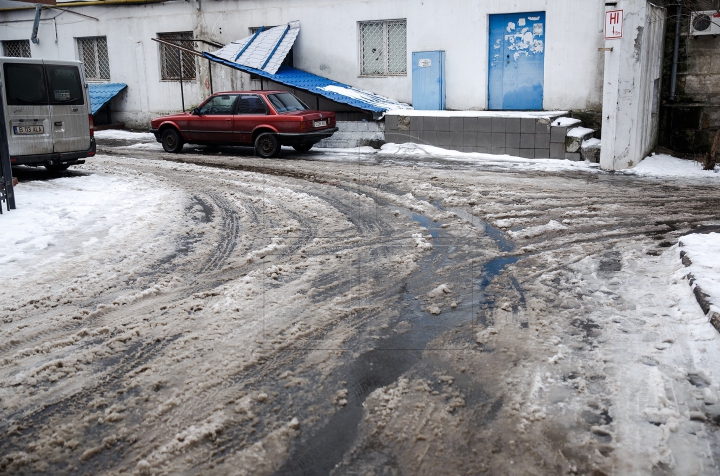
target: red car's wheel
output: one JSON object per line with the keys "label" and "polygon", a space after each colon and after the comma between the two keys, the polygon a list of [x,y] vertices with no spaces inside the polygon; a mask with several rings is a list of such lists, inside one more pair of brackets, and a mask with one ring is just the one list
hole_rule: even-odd
{"label": "red car's wheel", "polygon": [[280,152],[281,146],[277,135],[270,133],[263,133],[258,135],[255,141],[256,154],[263,158],[277,157]]}
{"label": "red car's wheel", "polygon": [[183,142],[181,137],[178,131],[172,128],[169,128],[163,131],[161,139],[163,148],[167,152],[176,153],[180,152],[183,146]]}

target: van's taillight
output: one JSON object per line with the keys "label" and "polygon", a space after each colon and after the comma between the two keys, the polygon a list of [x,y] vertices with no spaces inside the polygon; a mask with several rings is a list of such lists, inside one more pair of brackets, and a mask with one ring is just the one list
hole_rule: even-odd
{"label": "van's taillight", "polygon": [[89,121],[90,137],[94,137],[94,125],[93,118],[92,114],[89,114]]}

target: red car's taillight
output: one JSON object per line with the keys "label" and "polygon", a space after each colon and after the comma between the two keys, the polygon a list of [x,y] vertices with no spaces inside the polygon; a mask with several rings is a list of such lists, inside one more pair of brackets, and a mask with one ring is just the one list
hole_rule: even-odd
{"label": "red car's taillight", "polygon": [[92,114],[89,114],[89,127],[90,137],[94,137],[94,125],[93,118]]}

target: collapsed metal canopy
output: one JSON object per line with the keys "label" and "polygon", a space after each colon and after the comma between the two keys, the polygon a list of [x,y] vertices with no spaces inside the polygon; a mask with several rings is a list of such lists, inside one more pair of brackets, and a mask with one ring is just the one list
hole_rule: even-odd
{"label": "collapsed metal canopy", "polygon": [[261,28],[258,32],[251,36],[231,43],[212,53],[204,52],[203,56],[218,63],[265,78],[282,85],[301,90],[341,103],[372,112],[379,119],[386,111],[396,109],[413,109],[407,104],[403,103],[301,70],[281,65],[285,57],[292,47],[299,32],[299,22],[295,21],[284,25],[265,30]]}

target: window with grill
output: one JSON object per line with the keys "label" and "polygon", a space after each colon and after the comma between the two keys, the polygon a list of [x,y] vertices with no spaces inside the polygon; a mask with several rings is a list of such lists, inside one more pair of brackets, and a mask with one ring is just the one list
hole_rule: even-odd
{"label": "window with grill", "polygon": [[110,81],[110,76],[109,61],[106,37],[90,37],[86,38],[77,38],[79,59],[83,62],[87,81]]}
{"label": "window with grill", "polygon": [[407,75],[407,27],[406,20],[392,20],[388,21],[381,21],[359,22],[361,76],[368,76]]}
{"label": "window with grill", "polygon": [[31,57],[30,42],[29,40],[12,40],[10,41],[2,41],[3,48],[3,52],[4,56],[9,57],[22,57],[29,58]]}
{"label": "window with grill", "polygon": [[[180,80],[182,72],[182,80],[192,80],[196,79],[196,66],[195,55],[177,49],[160,43],[161,80]],[[195,46],[193,32],[176,32],[174,33],[159,33],[157,38],[184,48],[195,51]]]}

